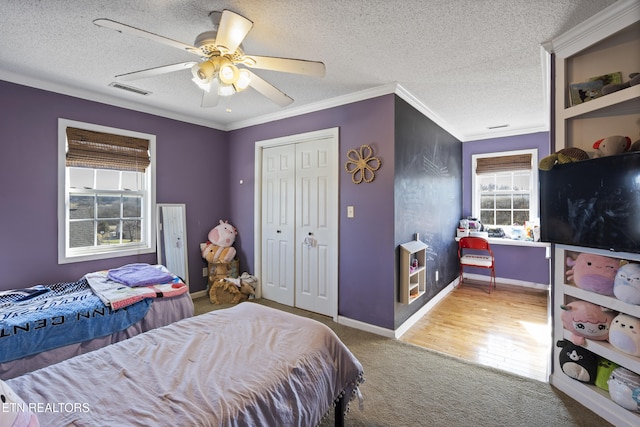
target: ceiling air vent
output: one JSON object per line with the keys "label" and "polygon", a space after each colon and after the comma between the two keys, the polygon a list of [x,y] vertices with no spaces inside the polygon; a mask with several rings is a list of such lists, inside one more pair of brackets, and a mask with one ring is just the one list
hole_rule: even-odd
{"label": "ceiling air vent", "polygon": [[109,86],[127,91],[142,95],[149,95],[151,92],[140,89],[135,87],[124,85],[120,83],[116,82],[111,82]]}

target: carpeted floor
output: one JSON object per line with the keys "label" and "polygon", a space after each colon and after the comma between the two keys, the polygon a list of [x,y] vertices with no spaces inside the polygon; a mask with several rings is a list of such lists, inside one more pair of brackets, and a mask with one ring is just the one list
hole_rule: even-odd
{"label": "carpeted floor", "polygon": [[[545,383],[484,367],[405,343],[334,323],[329,318],[264,300],[256,302],[317,320],[328,325],[352,351],[364,366],[365,382],[360,388],[364,398],[364,410],[359,410],[357,402],[352,402],[351,409],[345,420],[347,426],[388,427],[439,426],[521,426],[534,427],[585,426],[602,427],[611,425],[569,397]],[[197,314],[225,307],[211,305],[206,297],[194,301]],[[322,426],[332,426],[332,420],[327,420]]]}

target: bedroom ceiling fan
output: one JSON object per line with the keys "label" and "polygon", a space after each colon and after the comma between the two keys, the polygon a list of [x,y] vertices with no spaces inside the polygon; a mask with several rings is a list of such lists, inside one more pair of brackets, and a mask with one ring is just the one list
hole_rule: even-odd
{"label": "bedroom ceiling fan", "polygon": [[209,16],[213,24],[213,30],[198,34],[193,46],[108,19],[101,18],[93,21],[95,25],[140,37],[183,50],[199,56],[201,60],[173,64],[121,74],[115,77],[120,80],[134,80],[187,69],[191,69],[193,81],[204,91],[201,107],[213,107],[217,105],[219,96],[228,96],[251,87],[280,106],[285,106],[293,102],[292,98],[245,67],[320,77],[325,75],[325,63],[316,61],[245,54],[240,45],[253,26],[253,22],[237,13],[228,10],[210,12]]}

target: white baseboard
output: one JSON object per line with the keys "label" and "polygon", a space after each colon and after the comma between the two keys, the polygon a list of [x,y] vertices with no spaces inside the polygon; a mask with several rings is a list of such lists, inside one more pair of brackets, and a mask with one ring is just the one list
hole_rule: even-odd
{"label": "white baseboard", "polygon": [[207,296],[207,290],[201,290],[203,291],[199,291],[191,293],[190,294],[192,300],[198,298]]}
{"label": "white baseboard", "polygon": [[356,320],[341,316],[338,316],[338,320],[337,323],[357,329],[372,333],[389,338],[395,338],[394,331],[390,329],[384,328]]}
{"label": "white baseboard", "polygon": [[453,282],[449,283],[446,287],[437,294],[415,313],[411,316],[401,325],[394,332],[394,336],[397,340],[399,338],[416,323],[427,313],[439,302],[451,292],[452,292],[458,282],[457,277]]}
{"label": "white baseboard", "polygon": [[[500,284],[504,284],[539,289],[549,289],[549,285],[532,282],[518,280],[498,277],[496,277],[496,282]],[[479,281],[483,281],[490,282],[490,276],[478,274],[471,274],[465,273],[464,276],[466,279],[470,279]],[[458,277],[453,283],[458,283]]]}

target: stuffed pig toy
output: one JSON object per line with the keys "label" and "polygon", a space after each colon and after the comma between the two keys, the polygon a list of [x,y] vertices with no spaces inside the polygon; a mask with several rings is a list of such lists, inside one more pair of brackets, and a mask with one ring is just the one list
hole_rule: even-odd
{"label": "stuffed pig toy", "polygon": [[218,225],[211,230],[208,234],[208,240],[202,251],[202,257],[210,263],[223,262],[230,262],[235,258],[236,250],[232,246],[235,241],[237,233],[236,229],[226,221],[220,220]]}
{"label": "stuffed pig toy", "polygon": [[640,305],[640,264],[636,263],[630,263],[621,266],[618,271],[614,280],[613,294],[620,300],[631,304]]}
{"label": "stuffed pig toy", "polygon": [[613,296],[613,292],[614,280],[620,265],[620,261],[616,259],[599,255],[587,253],[580,253],[575,260],[569,256],[567,259],[567,265],[572,268],[566,272],[568,280],[573,280],[576,286],[582,289],[604,295]]}
{"label": "stuffed pig toy", "polygon": [[561,314],[561,318],[564,328],[572,333],[571,341],[576,345],[585,345],[585,338],[603,341],[609,339],[609,331],[611,323],[616,314],[597,305],[584,301],[574,301],[560,307],[563,311]]}
{"label": "stuffed pig toy", "polygon": [[635,356],[640,356],[640,319],[634,317],[620,312],[612,321],[609,331],[609,343],[616,348],[628,354]]}
{"label": "stuffed pig toy", "polygon": [[0,380],[0,427],[39,427],[39,422],[35,414],[33,414],[25,403],[4,381]]}

